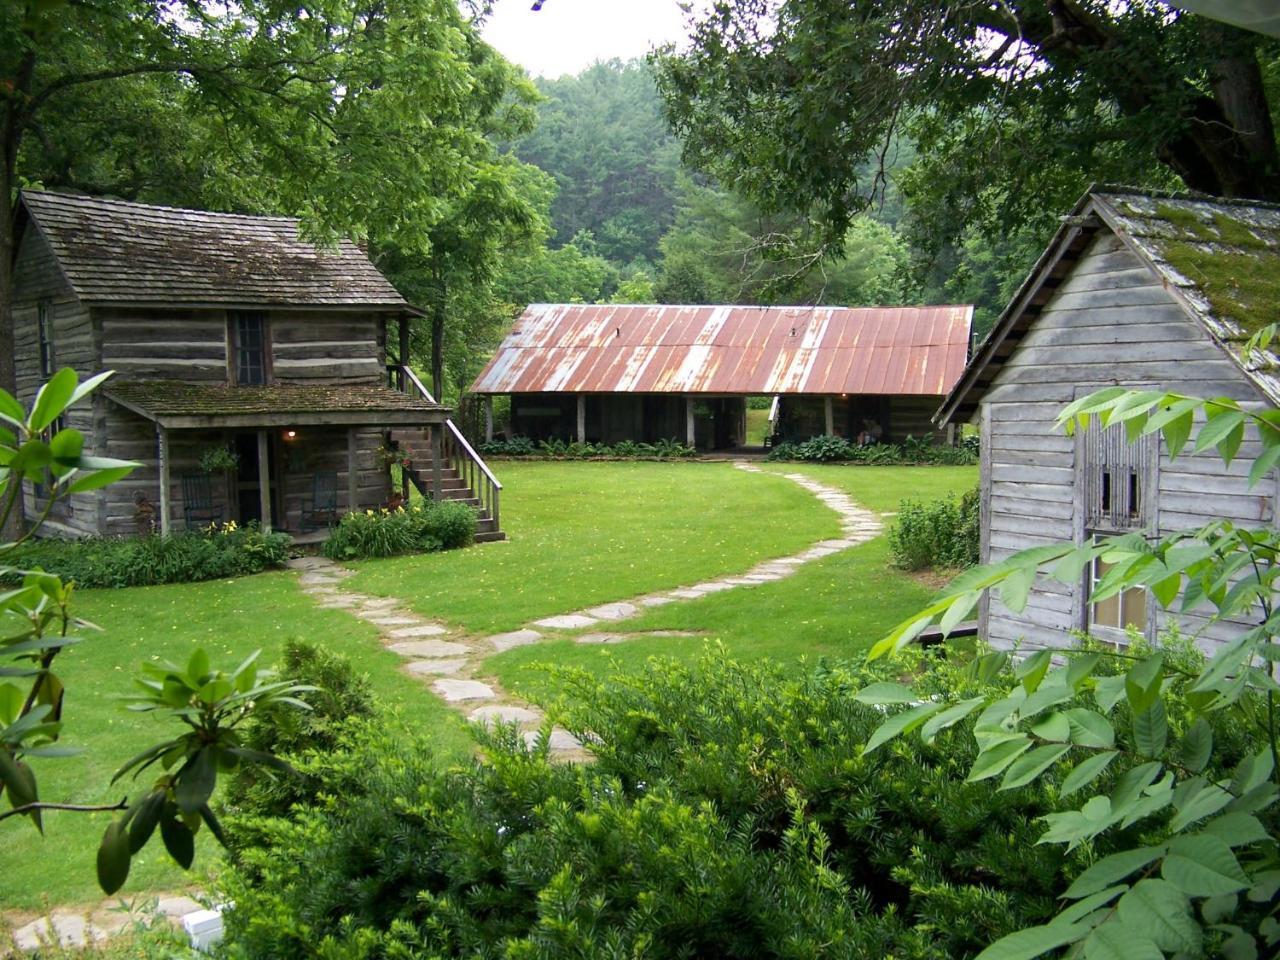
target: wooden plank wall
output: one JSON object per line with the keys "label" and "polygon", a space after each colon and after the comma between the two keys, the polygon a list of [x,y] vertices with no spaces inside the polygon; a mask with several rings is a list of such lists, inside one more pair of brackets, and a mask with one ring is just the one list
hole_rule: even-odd
{"label": "wooden plank wall", "polygon": [[[46,301],[53,346],[53,368],[72,367],[83,379],[97,372],[95,344],[90,313],[76,298],[60,272],[51,250],[34,227],[30,226],[24,232],[15,265],[15,293],[14,316],[16,385],[19,402],[28,408],[42,382],[39,353],[39,304]],[[97,532],[99,499],[94,493],[77,494],[55,507],[43,531],[53,535],[76,536]],[[81,431],[86,437],[86,453],[96,454],[94,403],[82,402],[66,414],[64,425]],[[28,484],[25,496],[26,516],[32,518],[42,513],[47,501],[36,498],[34,488]]]}
{"label": "wooden plank wall", "polygon": [[[229,378],[227,314],[222,309],[99,308],[103,331],[102,364],[131,379],[181,379],[202,382],[224,382]],[[385,322],[376,316],[351,311],[268,311],[273,375],[276,382],[334,383],[380,383],[385,381]]]}
{"label": "wooden plank wall", "polygon": [[[1171,389],[1202,396],[1232,396],[1243,401],[1259,401],[1259,395],[1197,323],[1188,318],[1152,272],[1107,231],[1091,245],[1004,366],[983,401],[991,426],[983,441],[989,458],[990,518],[986,559],[995,561],[1021,549],[1065,540],[1083,542],[1083,502],[1076,494],[1077,441],[1052,428],[1057,412],[1078,395],[1116,384]],[[1162,534],[1197,526],[1219,516],[1254,525],[1274,522],[1275,486],[1269,482],[1250,492],[1245,483],[1250,460],[1259,450],[1256,437],[1248,439],[1239,459],[1228,471],[1214,455],[1182,456],[1172,463],[1162,445],[1158,473],[1157,523]],[[1084,624],[1084,584],[1036,583],[1024,612],[1014,614],[997,601],[990,602],[983,632],[995,646],[1033,648],[1071,643],[1065,632]],[[1205,633],[1201,644],[1208,648],[1237,631],[1228,625]],[[1185,633],[1202,629],[1204,618],[1189,615],[1179,624]],[[1156,629],[1166,625],[1161,613]]]}
{"label": "wooden plank wall", "polygon": [[[314,474],[318,471],[336,472],[338,510],[347,511],[347,428],[300,428],[296,440],[286,442],[281,431],[276,431],[278,450],[277,482],[284,482],[284,517],[274,517],[276,529],[301,532],[303,507],[310,504],[314,489]],[[135,494],[141,492],[156,509],[157,525],[159,521],[159,481],[155,425],[150,421],[123,409],[109,419],[109,456],[143,461],[144,467],[106,490],[105,534],[128,535],[135,533]],[[219,430],[183,430],[170,432],[170,486],[172,530],[184,530],[181,476],[200,472],[199,459],[211,446],[231,446],[233,434]],[[358,509],[379,508],[390,494],[389,478],[378,454],[384,435],[376,426],[358,429]],[[226,521],[236,517],[234,494],[222,475],[211,477],[212,499]]]}

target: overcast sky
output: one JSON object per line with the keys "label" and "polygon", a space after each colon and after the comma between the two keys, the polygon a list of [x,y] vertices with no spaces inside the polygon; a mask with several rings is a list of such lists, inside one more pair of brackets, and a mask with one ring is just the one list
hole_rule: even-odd
{"label": "overcast sky", "polygon": [[616,58],[625,59],[642,56],[655,46],[683,40],[685,19],[678,0],[544,0],[543,10],[535,12],[531,9],[533,0],[497,0],[495,10],[483,31],[484,38],[510,60],[525,67],[531,74],[552,77],[578,72],[595,61]]}

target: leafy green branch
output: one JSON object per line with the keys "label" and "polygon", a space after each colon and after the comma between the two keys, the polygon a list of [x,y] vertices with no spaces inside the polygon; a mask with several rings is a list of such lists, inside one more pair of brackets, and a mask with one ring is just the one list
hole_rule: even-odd
{"label": "leafy green branch", "polygon": [[[1105,832],[1138,828],[1148,843],[1099,859],[1062,893],[1063,906],[1053,921],[1003,937],[985,950],[978,960],[1025,960],[1065,948],[1068,956],[1141,958],[1194,957],[1211,950],[1230,958],[1256,957],[1280,943],[1280,853],[1271,812],[1280,794],[1274,665],[1280,658],[1280,616],[1275,610],[1280,533],[1217,520],[1196,529],[1151,539],[1136,533],[1083,543],[1039,546],[961,575],[935,602],[901,624],[872,648],[871,660],[899,652],[933,623],[948,635],[988,592],[1015,613],[1023,610],[1038,577],[1076,585],[1095,559],[1109,565],[1087,600],[1093,605],[1132,589],[1145,589],[1165,611],[1203,615],[1207,625],[1230,621],[1238,634],[1193,670],[1162,651],[1040,650],[1018,659],[1003,651],[981,652],[968,667],[973,696],[929,699],[902,683],[873,683],[854,697],[890,712],[863,748],[868,754],[907,734],[927,742],[965,723],[979,750],[966,778],[969,782],[998,781],[1001,792],[1045,782],[1063,808],[1044,816],[1040,842],[1087,849]],[[1229,397],[1204,400],[1171,393],[1111,388],[1081,399],[1064,409],[1057,422],[1066,431],[1123,424],[1129,440],[1159,432],[1172,459],[1189,448],[1232,462],[1251,432],[1263,448],[1248,476],[1252,486],[1280,463],[1280,413],[1247,411]],[[1231,761],[1215,741],[1215,726],[1245,735],[1250,747]]]}

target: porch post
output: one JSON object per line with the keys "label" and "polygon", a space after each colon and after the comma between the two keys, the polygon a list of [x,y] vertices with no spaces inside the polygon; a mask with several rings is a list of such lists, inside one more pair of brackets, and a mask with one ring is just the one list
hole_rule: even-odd
{"label": "porch post", "polygon": [[165,536],[169,535],[171,527],[170,459],[168,435],[167,430],[157,423],[158,451],[159,492],[160,504],[160,533]]}
{"label": "porch post", "polygon": [[[408,313],[402,313],[398,322],[398,365],[407,368],[409,364],[410,340],[410,321]],[[396,372],[397,388],[404,392],[407,388],[405,371],[401,369]]]}
{"label": "porch post", "polygon": [[491,394],[486,394],[484,398],[485,432],[485,441],[490,443],[493,439],[493,398]]}
{"label": "porch post", "polygon": [[349,427],[347,433],[348,500],[348,512],[354,513],[358,511],[358,445],[357,428]]}
{"label": "porch post", "polygon": [[686,404],[686,444],[691,447],[696,447],[694,401],[693,396],[686,396],[685,400]]}
{"label": "porch post", "polygon": [[834,435],[834,421],[833,398],[827,395],[824,400],[825,434],[829,436]]}
{"label": "porch post", "polygon": [[585,394],[579,392],[576,396],[576,438],[579,443],[585,443],[585,422],[586,418],[585,409]]}
{"label": "porch post", "polygon": [[956,443],[956,424],[953,422],[947,424],[946,435],[946,444],[953,447]]}
{"label": "porch post", "polygon": [[272,528],[272,520],[270,478],[269,449],[268,432],[264,430],[257,430],[257,441],[261,526],[264,531],[270,532]]}
{"label": "porch post", "polygon": [[437,502],[442,501],[443,487],[442,467],[443,451],[442,434],[443,424],[436,423],[430,428],[431,438],[432,478],[432,498]]}

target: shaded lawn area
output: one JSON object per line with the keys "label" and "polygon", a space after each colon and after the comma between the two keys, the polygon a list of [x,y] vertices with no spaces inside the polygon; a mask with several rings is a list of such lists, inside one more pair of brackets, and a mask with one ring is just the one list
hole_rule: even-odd
{"label": "shaded lawn area", "polygon": [[[56,667],[67,685],[65,744],[87,748],[87,753],[67,759],[34,759],[42,799],[91,804],[112,802],[150,782],[157,775],[148,770],[140,781],[108,787],[113,772],[131,756],[181,730],[175,722],[127,711],[118,698],[129,695],[139,663],[150,657],[185,662],[196,646],[204,646],[217,668],[232,669],[256,648],[263,651],[260,663],[275,663],[287,638],[308,639],[348,658],[359,672],[368,674],[376,694],[397,712],[390,722],[435,730],[442,755],[461,755],[472,746],[461,717],[428,693],[422,684],[399,671],[402,659],[380,648],[375,628],[339,610],[322,610],[296,587],[294,573],[278,572],[228,581],[110,590],[85,590],[76,595],[73,611],[104,628],[59,657]],[[110,814],[46,813],[43,839],[26,818],[0,821],[0,846],[4,850],[0,880],[0,903],[7,908],[39,908],[44,895],[54,904],[93,901],[103,898],[95,879],[95,853]],[[134,859],[128,882],[119,895],[128,899],[148,890],[175,890],[200,881],[201,871],[216,863],[218,847],[202,829],[195,868],[187,874],[171,862],[158,836]]]}
{"label": "shaded lawn area", "polygon": [[[504,686],[534,700],[553,698],[560,686],[552,671],[556,667],[581,668],[597,675],[638,669],[650,656],[664,655],[687,659],[698,656],[709,642],[723,642],[731,656],[744,660],[767,658],[786,665],[812,664],[819,657],[846,658],[858,656],[899,622],[927,603],[934,591],[925,581],[892,568],[885,536],[857,547],[807,564],[785,580],[712,594],[703,598],[655,608],[634,619],[577,632],[563,639],[517,648],[489,659],[485,665]],[[977,480],[976,467],[805,467],[793,470],[785,464],[780,472],[799,472],[850,492],[859,503],[880,511],[894,510],[904,495],[929,500],[966,490]],[[610,645],[578,644],[571,637],[588,632],[632,633],[657,630],[695,631],[700,637],[645,637]]]}
{"label": "shaded lawn area", "polygon": [[744,569],[763,559],[798,552],[815,541],[839,535],[838,517],[806,492],[784,478],[745,473],[724,462],[689,463],[621,462],[555,463],[499,463],[498,474],[505,486],[503,523],[511,541],[463,551],[364,562],[347,584],[357,592],[403,597],[418,613],[483,634],[512,630],[538,618],[686,584]]}

